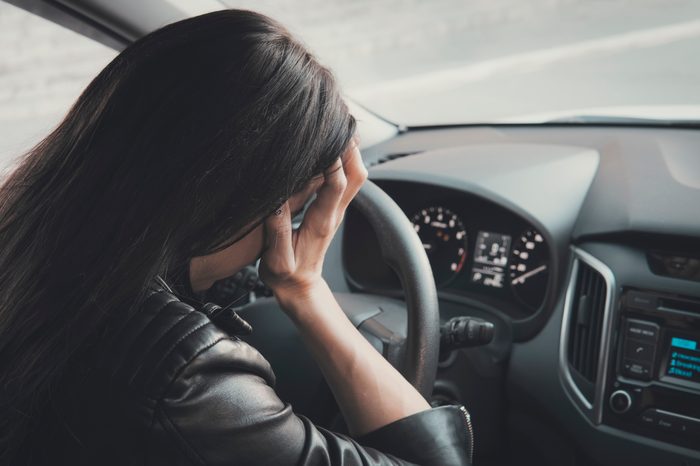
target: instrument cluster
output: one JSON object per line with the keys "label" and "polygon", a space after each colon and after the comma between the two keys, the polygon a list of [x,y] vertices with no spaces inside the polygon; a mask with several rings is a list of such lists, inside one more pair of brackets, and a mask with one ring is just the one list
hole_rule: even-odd
{"label": "instrument cluster", "polygon": [[[549,281],[550,265],[549,247],[543,233],[518,215],[493,201],[451,189],[423,184],[392,181],[374,181],[397,202],[407,215],[420,239],[430,262],[441,297],[460,296],[479,300],[499,309],[515,318],[524,318],[536,312],[543,305]],[[381,254],[369,226],[358,215],[350,215],[346,225],[345,244],[345,264],[348,277],[355,285],[368,291],[379,292],[394,289],[399,285],[398,280],[387,266],[381,262]],[[367,254],[350,253],[350,248],[360,243]]]}

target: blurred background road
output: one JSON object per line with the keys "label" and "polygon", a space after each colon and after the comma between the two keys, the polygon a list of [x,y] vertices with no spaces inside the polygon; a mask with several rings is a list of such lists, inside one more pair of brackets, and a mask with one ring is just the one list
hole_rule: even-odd
{"label": "blurred background road", "polygon": [[[699,0],[270,0],[220,0],[222,6],[250,8],[267,13],[286,24],[305,41],[325,63],[332,67],[349,95],[390,120],[406,124],[426,124],[520,120],[542,115],[604,107],[667,107],[680,116],[700,116],[700,8]],[[24,151],[55,125],[94,75],[115,56],[115,52],[0,1],[0,160],[6,161]]]}
{"label": "blurred background road", "polygon": [[[700,0],[417,0],[308,1],[308,10],[274,7],[287,2],[254,0],[245,3],[284,18],[311,43],[336,71],[353,97],[393,121],[408,124],[479,122],[581,108],[638,105],[700,105]],[[242,2],[225,0],[232,6]]]}

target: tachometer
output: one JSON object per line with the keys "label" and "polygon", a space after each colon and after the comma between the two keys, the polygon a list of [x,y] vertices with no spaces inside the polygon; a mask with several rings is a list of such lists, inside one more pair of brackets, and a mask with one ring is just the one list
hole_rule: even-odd
{"label": "tachometer", "polygon": [[463,268],[467,255],[467,234],[463,223],[455,213],[443,207],[436,206],[423,209],[412,217],[412,223],[422,242],[429,259],[437,285],[444,285],[453,279]]}
{"label": "tachometer", "polygon": [[529,229],[522,234],[514,245],[511,254],[509,273],[513,293],[525,304],[534,309],[540,306],[544,298],[549,274],[549,256],[547,246],[542,235],[534,229]]}

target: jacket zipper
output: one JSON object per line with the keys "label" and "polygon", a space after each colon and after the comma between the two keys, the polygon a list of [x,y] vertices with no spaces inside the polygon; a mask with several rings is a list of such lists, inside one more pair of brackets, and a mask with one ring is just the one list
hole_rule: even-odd
{"label": "jacket zipper", "polygon": [[464,406],[460,404],[459,408],[462,413],[466,428],[467,432],[467,437],[469,448],[468,453],[470,465],[473,463],[474,439],[473,428],[470,414]]}

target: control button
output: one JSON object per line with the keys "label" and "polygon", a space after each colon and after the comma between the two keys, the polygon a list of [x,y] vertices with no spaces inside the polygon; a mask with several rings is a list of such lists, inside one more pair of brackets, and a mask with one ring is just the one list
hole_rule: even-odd
{"label": "control button", "polygon": [[677,427],[678,420],[675,418],[658,412],[658,416],[656,426],[662,430],[669,431],[676,431]]}
{"label": "control button", "polygon": [[700,437],[700,419],[696,419],[696,420],[688,424],[690,434],[693,435]]}
{"label": "control button", "polygon": [[654,359],[654,355],[656,347],[655,344],[642,342],[637,340],[627,339],[625,343],[624,354],[624,358],[627,360],[633,360],[643,362],[652,363]]}
{"label": "control button", "polygon": [[630,307],[635,307],[638,309],[643,309],[647,311],[655,311],[658,306],[659,302],[659,298],[653,294],[638,292],[640,291],[628,291],[626,297],[627,305]]}
{"label": "control button", "polygon": [[629,291],[626,295],[626,301],[628,306],[633,307],[640,309],[647,310],[656,310],[658,306],[658,297],[654,295],[646,293],[635,291]]}
{"label": "control button", "polygon": [[681,419],[677,421],[676,422],[674,428],[675,431],[680,433],[683,434],[689,434],[691,431],[691,426],[689,422]]}
{"label": "control button", "polygon": [[653,409],[646,409],[639,417],[640,422],[648,426],[655,426],[658,418],[657,411]]}
{"label": "control button", "polygon": [[627,337],[651,343],[655,343],[658,339],[659,333],[659,326],[652,322],[633,319],[627,319],[626,335]]}
{"label": "control button", "polygon": [[622,390],[617,390],[611,394],[609,401],[611,409],[616,413],[621,414],[626,413],[631,408],[632,404],[632,400],[630,396],[626,391]]}
{"label": "control button", "polygon": [[651,369],[652,365],[651,362],[641,362],[633,361],[625,359],[622,364],[623,368],[623,374],[628,377],[637,379],[642,380],[651,380]]}
{"label": "control button", "polygon": [[656,425],[660,430],[664,430],[670,432],[678,432],[680,425],[680,421],[677,417],[668,415],[662,411],[657,411],[658,418],[656,420]]}
{"label": "control button", "polygon": [[661,410],[652,410],[656,412],[657,420],[656,425],[662,429],[669,430],[683,434],[694,434],[700,431],[695,430],[700,426],[700,419],[693,418]]}

